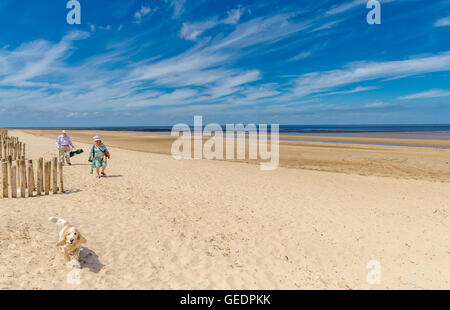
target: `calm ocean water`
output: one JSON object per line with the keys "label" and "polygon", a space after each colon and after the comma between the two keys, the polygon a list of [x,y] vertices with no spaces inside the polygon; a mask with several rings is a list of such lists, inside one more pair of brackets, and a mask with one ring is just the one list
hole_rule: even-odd
{"label": "calm ocean water", "polygon": [[[325,135],[323,134],[352,135],[379,134],[383,136],[390,136],[394,134],[398,134],[413,133],[427,132],[443,134],[450,134],[450,124],[445,125],[280,125],[280,134],[312,134]],[[104,127],[81,127],[63,128],[67,130],[93,130],[116,131],[149,132],[155,132],[166,133],[171,131],[172,126],[126,126],[118,127],[106,126]],[[62,128],[30,128],[28,129],[60,129]],[[225,130],[225,125],[221,127]]]}

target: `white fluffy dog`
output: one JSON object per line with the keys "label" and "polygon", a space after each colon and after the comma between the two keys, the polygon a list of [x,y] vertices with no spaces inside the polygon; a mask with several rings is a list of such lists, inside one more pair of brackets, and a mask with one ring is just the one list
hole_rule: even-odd
{"label": "white fluffy dog", "polygon": [[58,217],[53,216],[48,219],[49,221],[57,224],[60,229],[59,236],[59,240],[56,245],[61,247],[61,249],[63,252],[66,263],[73,260],[78,264],[79,259],[79,255],[81,244],[88,242],[80,233],[77,228],[72,225],[65,220]]}

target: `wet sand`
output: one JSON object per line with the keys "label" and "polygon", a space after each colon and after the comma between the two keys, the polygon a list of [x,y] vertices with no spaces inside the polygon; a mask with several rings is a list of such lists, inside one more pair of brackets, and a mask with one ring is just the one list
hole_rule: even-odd
{"label": "wet sand", "polygon": [[[353,144],[287,141],[280,141],[280,163],[281,167],[364,175],[385,176],[397,178],[450,182],[450,149]],[[129,150],[165,154],[170,154],[171,146],[176,137],[172,137],[168,134],[106,131],[89,131],[80,130],[69,132],[73,140],[91,144],[92,136],[99,134],[108,146]],[[321,140],[347,142],[414,145],[422,145],[450,147],[450,139],[448,135],[442,134],[442,138],[409,138],[387,137],[337,136],[313,135],[280,135],[280,139]],[[23,130],[26,132],[41,136],[56,139],[60,131],[53,130]],[[237,162],[258,163],[262,160],[232,160]],[[411,133],[411,135],[429,135],[436,136],[436,133]]]}

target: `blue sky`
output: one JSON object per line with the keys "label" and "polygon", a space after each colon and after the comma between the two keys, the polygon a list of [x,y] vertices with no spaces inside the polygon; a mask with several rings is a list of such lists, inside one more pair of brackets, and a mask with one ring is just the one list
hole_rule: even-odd
{"label": "blue sky", "polygon": [[81,0],[81,25],[69,25],[66,21],[66,0],[0,0],[0,126],[90,126],[173,125],[180,122],[193,123],[193,115],[202,115],[205,122],[232,123],[329,124],[450,123],[450,1],[381,0],[381,25],[369,25],[366,21],[366,0],[327,1],[323,0],[292,1],[132,0]]}

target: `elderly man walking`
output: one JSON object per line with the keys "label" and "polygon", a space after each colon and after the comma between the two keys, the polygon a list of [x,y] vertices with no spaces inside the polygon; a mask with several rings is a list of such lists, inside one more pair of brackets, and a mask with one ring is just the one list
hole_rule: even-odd
{"label": "elderly man walking", "polygon": [[57,138],[56,142],[56,146],[59,150],[59,158],[60,162],[64,165],[64,160],[66,159],[68,165],[71,165],[70,160],[70,152],[71,148],[75,148],[70,138],[67,134],[65,130],[63,130],[61,135]]}

